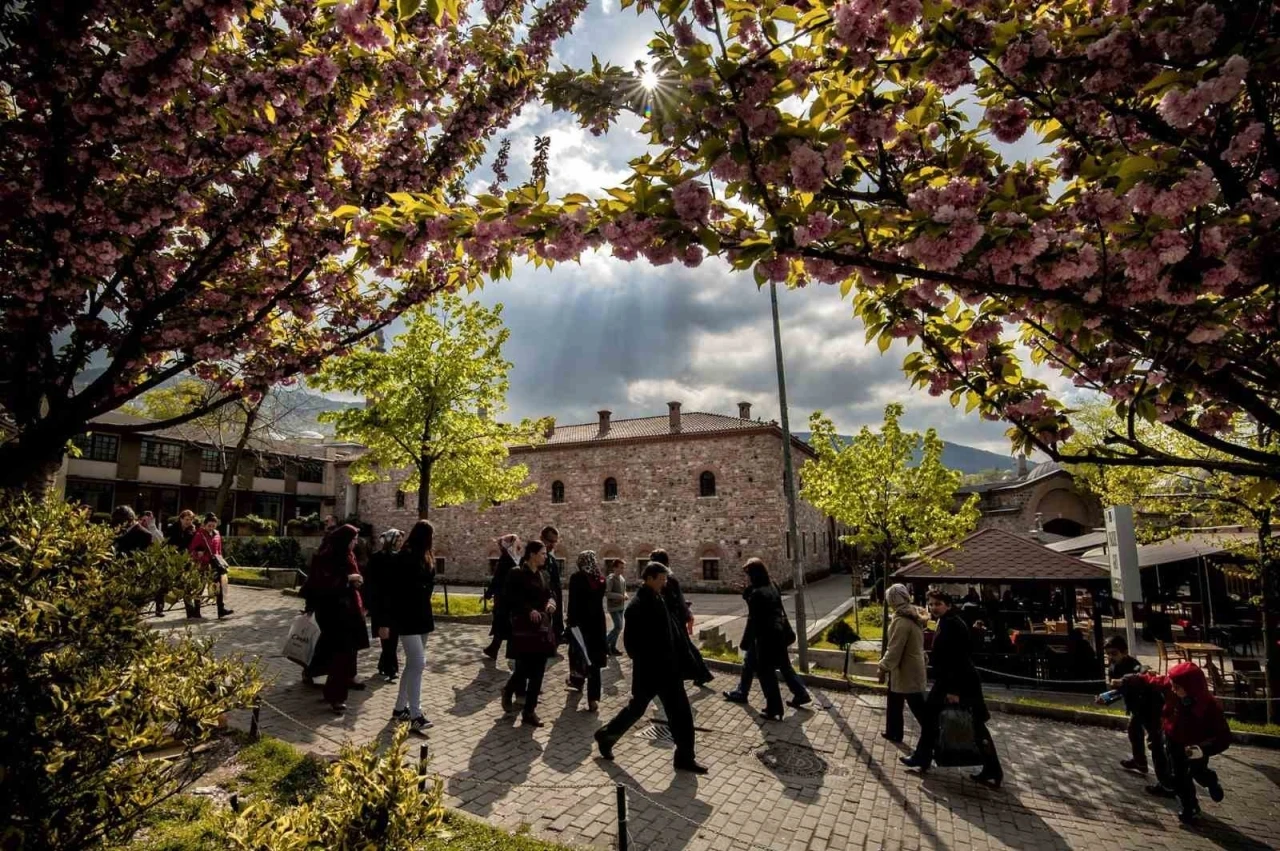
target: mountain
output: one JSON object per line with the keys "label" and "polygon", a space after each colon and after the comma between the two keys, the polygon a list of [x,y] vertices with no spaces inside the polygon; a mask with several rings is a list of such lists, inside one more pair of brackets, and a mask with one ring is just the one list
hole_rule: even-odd
{"label": "mountain", "polygon": [[[1010,471],[1016,468],[1017,460],[1012,457],[964,445],[944,441],[942,460],[943,465],[950,469],[955,470],[967,475],[993,470]],[[803,441],[810,442],[811,432],[798,432],[793,435]],[[852,442],[852,437],[847,435],[838,435],[839,440],[846,444]],[[917,450],[915,461],[920,459],[920,450]]]}

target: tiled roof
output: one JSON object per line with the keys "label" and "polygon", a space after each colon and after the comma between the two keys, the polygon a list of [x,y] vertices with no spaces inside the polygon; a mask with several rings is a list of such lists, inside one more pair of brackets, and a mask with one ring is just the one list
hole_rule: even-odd
{"label": "tiled roof", "polygon": [[[619,440],[672,435],[668,416],[653,416],[640,418],[611,420],[607,434],[601,435],[599,422],[561,426],[556,426],[555,431],[544,445],[552,445],[607,440]],[[763,428],[771,425],[758,420],[749,420],[726,415],[698,412],[682,413],[680,420],[680,434],[728,432]]]}
{"label": "tiled roof", "polygon": [[[273,438],[255,436],[250,441],[249,450],[317,460],[328,460],[324,446],[287,438]],[[199,426],[184,424],[139,433],[143,437],[152,437],[212,446],[209,433]],[[156,421],[119,411],[110,411],[97,416],[90,422],[88,430],[92,431],[95,424],[108,427],[104,431],[110,431],[110,426],[133,427],[141,426]],[[234,443],[239,434],[226,435],[226,443]]]}
{"label": "tiled roof", "polygon": [[985,528],[973,533],[957,544],[946,547],[931,554],[931,561],[917,560],[896,571],[894,577],[902,579],[933,579],[944,582],[1003,582],[1033,580],[1058,581],[1102,580],[1109,577],[1109,570],[1074,557],[1055,552],[1043,545],[1011,533],[993,528]]}

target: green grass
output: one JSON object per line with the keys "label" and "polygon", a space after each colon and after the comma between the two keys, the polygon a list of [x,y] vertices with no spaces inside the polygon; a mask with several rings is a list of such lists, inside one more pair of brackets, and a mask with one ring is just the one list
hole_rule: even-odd
{"label": "green grass", "polygon": [[700,650],[704,658],[713,659],[726,662],[735,663],[742,663],[742,655],[738,652],[720,648],[713,649],[704,647]]}
{"label": "green grass", "polygon": [[[482,610],[482,595],[468,594],[459,594],[449,593],[449,616],[474,616],[488,614]],[[445,614],[444,594],[438,590],[432,597],[432,608],[434,614],[441,615]]]}
{"label": "green grass", "polygon": [[186,795],[179,795],[163,803],[149,813],[144,820],[141,838],[126,846],[131,851],[218,851],[226,847],[226,840],[217,821],[216,811],[210,799]]}
{"label": "green grass", "polygon": [[266,576],[259,568],[231,567],[228,570],[228,581],[249,583],[256,582],[265,582]]}
{"label": "green grass", "polygon": [[515,833],[509,833],[455,812],[449,812],[446,817],[444,829],[419,847],[418,851],[568,851],[568,846],[542,841],[526,835],[527,825]]}
{"label": "green grass", "polygon": [[327,763],[311,755],[303,753],[285,742],[271,738],[263,738],[238,752],[237,759],[244,767],[238,776],[224,785],[227,789],[253,799],[270,801],[283,807],[312,800],[322,787]]}
{"label": "green grass", "polygon": [[[854,623],[852,610],[845,615],[842,620],[854,628],[861,640],[880,640],[883,635],[883,628],[879,625],[881,612],[877,603],[866,607],[859,606],[859,623]],[[838,650],[842,648],[827,642],[825,632],[820,640],[810,645],[816,648]]]}

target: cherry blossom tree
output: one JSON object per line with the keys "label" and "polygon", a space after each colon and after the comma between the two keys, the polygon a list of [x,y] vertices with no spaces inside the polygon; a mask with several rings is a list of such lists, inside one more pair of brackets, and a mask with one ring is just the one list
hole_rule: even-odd
{"label": "cherry blossom tree", "polygon": [[[1268,0],[810,0],[755,3],[744,0],[643,0],[630,4],[659,21],[646,71],[658,84],[646,91],[642,72],[601,65],[555,74],[549,98],[601,133],[624,111],[641,115],[654,150],[634,162],[629,180],[598,198],[575,196],[540,204],[538,187],[492,194],[475,209],[440,212],[411,199],[382,211],[397,225],[427,220],[465,236],[470,256],[500,275],[516,255],[556,263],[597,248],[629,260],[696,265],[711,253],[765,281],[839,286],[883,351],[898,337],[914,344],[904,368],[917,384],[992,419],[1007,419],[1014,448],[1081,463],[1186,467],[1280,480],[1280,455],[1231,432],[1238,413],[1273,431],[1280,423],[1280,296],[1276,276],[1280,143],[1277,138],[1276,6]],[[1108,396],[1124,425],[1079,451],[1064,449],[1074,432],[1063,384]],[[1203,449],[1178,456],[1142,439],[1138,421],[1157,422]]]}
{"label": "cherry blossom tree", "polygon": [[0,4],[0,270],[0,408],[17,430],[0,448],[0,487],[44,491],[69,439],[93,419],[187,372],[219,386],[217,399],[147,428],[179,424],[317,367],[327,355],[345,350],[433,293],[471,284],[475,265],[455,255],[449,233],[429,226],[379,230],[389,220],[357,215],[404,191],[438,197],[444,210],[463,202],[459,180],[475,167],[489,140],[538,90],[555,41],[569,30],[586,0],[486,0],[480,8],[453,0],[160,0],[143,4],[108,0]]}

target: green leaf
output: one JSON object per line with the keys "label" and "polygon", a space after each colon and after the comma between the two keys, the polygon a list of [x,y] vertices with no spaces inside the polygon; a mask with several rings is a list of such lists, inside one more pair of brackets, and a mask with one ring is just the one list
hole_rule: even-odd
{"label": "green leaf", "polygon": [[355,216],[362,212],[362,208],[352,205],[342,205],[332,211],[332,215],[336,218],[343,219],[350,218]]}
{"label": "green leaf", "polygon": [[410,18],[416,14],[421,4],[421,0],[397,0],[397,10],[399,18],[403,20]]}

